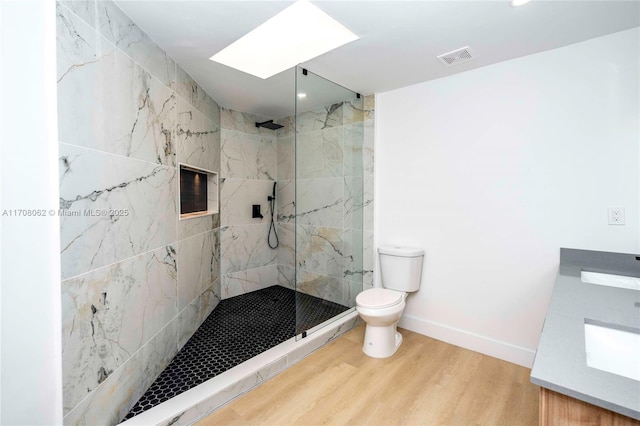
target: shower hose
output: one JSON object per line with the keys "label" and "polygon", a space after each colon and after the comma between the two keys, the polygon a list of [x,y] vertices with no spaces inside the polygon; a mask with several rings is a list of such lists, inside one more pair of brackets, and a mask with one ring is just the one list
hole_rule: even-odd
{"label": "shower hose", "polygon": [[[268,235],[268,244],[270,248],[274,249],[279,246],[279,241],[274,221],[275,196],[275,184],[274,186],[274,196],[268,197],[270,207],[271,215],[271,221],[269,230]],[[272,238],[271,237],[272,231],[275,238],[275,243],[273,246],[271,242]]]}

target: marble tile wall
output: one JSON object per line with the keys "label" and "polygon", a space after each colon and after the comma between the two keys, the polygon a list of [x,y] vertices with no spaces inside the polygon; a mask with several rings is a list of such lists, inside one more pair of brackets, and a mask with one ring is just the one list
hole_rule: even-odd
{"label": "marble tile wall", "polygon": [[364,97],[363,113],[363,143],[362,152],[364,189],[363,204],[363,265],[363,289],[373,288],[373,277],[376,253],[374,246],[374,166],[374,134],[375,112],[375,95],[369,95]]}
{"label": "marble tile wall", "polygon": [[220,216],[216,215],[178,221],[178,162],[220,172],[220,107],[111,1],[93,0],[58,1],[57,10],[58,113],[59,117],[62,296],[64,424],[117,424],[220,301]]}
{"label": "marble tile wall", "polygon": [[[270,207],[267,197],[271,195],[277,177],[278,159],[277,131],[256,127],[254,123],[268,120],[266,118],[221,107],[221,203],[220,207],[221,225],[220,231],[221,257],[221,295],[223,299],[236,296],[270,286],[278,283],[278,274],[276,262],[278,250],[269,247],[267,240],[271,221]],[[252,208],[255,204],[260,205],[262,218],[252,218]],[[272,234],[272,246],[275,242],[275,238]]]}
{"label": "marble tile wall", "polygon": [[[58,72],[62,264],[64,413],[66,424],[117,423],[221,300],[278,283],[293,289],[297,265],[301,291],[352,306],[363,277],[365,287],[372,284],[373,252],[373,95],[302,114],[298,121],[299,140],[298,161],[298,265],[295,258],[295,118],[278,120],[286,126],[278,131],[255,127],[255,122],[267,119],[221,107],[110,0],[58,1]],[[177,170],[179,162],[220,173],[220,215],[178,221]],[[277,180],[278,249],[270,249],[267,243],[270,218],[267,198]],[[263,219],[251,218],[251,204],[261,204]]]}
{"label": "marble tile wall", "polygon": [[[297,290],[348,306],[355,306],[355,297],[361,289],[373,287],[373,153],[374,95],[362,98],[357,98],[302,113],[297,116],[278,120],[284,127],[278,133],[278,226],[281,244],[278,250],[277,267],[279,284],[290,288],[294,286],[296,266],[298,270]],[[294,139],[297,130],[297,148]]]}

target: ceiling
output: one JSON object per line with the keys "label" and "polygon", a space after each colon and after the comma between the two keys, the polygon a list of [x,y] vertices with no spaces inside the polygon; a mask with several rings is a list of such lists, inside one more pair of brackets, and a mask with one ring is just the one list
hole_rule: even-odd
{"label": "ceiling", "polygon": [[[304,63],[309,70],[361,94],[378,93],[594,38],[640,25],[640,1],[551,1],[537,0],[518,8],[512,8],[507,0],[485,1],[352,1],[326,0],[312,2],[359,36],[357,40]],[[162,48],[222,106],[271,118],[278,118],[294,114],[294,70],[286,71],[264,80],[207,60],[214,54],[288,6],[293,1],[180,1],[118,0],[118,5]],[[435,56],[469,45],[476,56],[474,60],[447,68]]]}

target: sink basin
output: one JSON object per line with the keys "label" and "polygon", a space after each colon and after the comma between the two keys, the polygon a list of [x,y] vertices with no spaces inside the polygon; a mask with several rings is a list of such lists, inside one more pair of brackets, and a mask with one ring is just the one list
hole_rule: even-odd
{"label": "sink basin", "polygon": [[588,366],[594,368],[635,380],[640,382],[640,330],[630,327],[621,326],[585,319],[584,327],[585,333],[586,362]]}
{"label": "sink basin", "polygon": [[581,280],[583,283],[587,283],[622,288],[636,290],[640,290],[640,278],[617,275],[584,271],[581,271]]}

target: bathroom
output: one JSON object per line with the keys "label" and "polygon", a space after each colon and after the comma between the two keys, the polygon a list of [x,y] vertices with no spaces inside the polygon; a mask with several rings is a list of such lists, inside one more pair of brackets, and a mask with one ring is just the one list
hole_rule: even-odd
{"label": "bathroom", "polygon": [[[536,1],[517,9],[504,2],[491,2],[488,14],[513,15],[517,24],[505,24],[517,41],[531,35],[521,28],[529,13],[549,19],[548,25],[561,26],[570,10],[586,28],[599,16],[610,17],[589,34],[582,26],[552,42],[542,37],[528,51],[511,56],[491,46],[454,36],[449,50],[469,44],[480,59],[492,55],[491,61],[477,68],[472,60],[444,78],[447,67],[431,63],[422,70],[404,59],[400,50],[387,52],[402,72],[395,86],[368,91],[363,66],[385,68],[376,58],[360,66],[362,85],[342,84],[361,93],[352,125],[362,131],[362,185],[362,245],[360,290],[380,285],[375,247],[392,244],[420,247],[425,253],[422,288],[410,296],[399,327],[530,368],[557,272],[559,247],[626,253],[640,252],[640,157],[638,143],[638,57],[638,25],[637,2],[614,2],[606,8],[597,2],[579,2],[550,15]],[[47,376],[51,387],[28,402],[60,420],[43,423],[62,423],[62,387],[70,371],[96,383],[87,386],[95,392],[114,372],[146,344],[149,356],[160,356],[150,339],[181,313],[182,328],[174,331],[177,346],[182,346],[217,303],[264,284],[285,283],[288,272],[282,261],[295,238],[284,223],[278,223],[279,249],[265,247],[271,220],[268,201],[275,181],[278,209],[287,203],[287,184],[286,143],[276,130],[255,127],[255,123],[292,114],[266,116],[227,107],[232,101],[209,96],[199,83],[155,43],[141,43],[135,24],[118,25],[116,9],[101,19],[83,2],[62,2],[57,6],[87,31],[72,46],[88,56],[86,63],[105,58],[115,67],[127,63],[127,71],[117,74],[102,70],[103,90],[111,90],[126,78],[148,89],[148,105],[153,106],[155,135],[135,134],[144,144],[110,147],[106,141],[126,125],[124,113],[136,112],[135,103],[107,104],[100,123],[88,115],[95,100],[114,93],[65,92],[63,72],[83,68],[66,61],[73,52],[58,48],[56,8],[33,1],[25,5],[44,22],[15,29],[15,39],[47,33],[42,55],[26,70],[41,87],[30,101],[41,119],[21,127],[48,141],[44,148],[9,146],[2,152],[29,159],[30,170],[18,195],[3,191],[3,210],[14,195],[22,200],[12,208],[60,206],[60,200],[82,202],[64,186],[86,185],[83,194],[151,175],[150,185],[112,203],[135,212],[137,225],[130,228],[125,216],[112,221],[131,235],[131,241],[105,243],[124,248],[122,254],[100,249],[102,236],[116,235],[90,225],[84,238],[95,243],[93,250],[76,249],[64,224],[74,224],[73,218],[57,217],[57,237],[48,220],[3,221],[2,241],[21,241],[3,250],[3,272],[20,267],[34,275],[23,289],[3,285],[3,417],[25,408],[4,401],[12,395],[25,395]],[[117,276],[152,276],[157,304],[146,318],[124,316],[124,321],[138,321],[127,338],[133,347],[119,347],[121,359],[103,367],[106,378],[84,375],[78,365],[68,368],[62,355],[40,362],[37,353],[62,353],[69,344],[52,338],[74,322],[64,316],[66,305],[83,302],[85,321],[105,307],[117,309],[116,293],[98,288],[91,296],[79,289],[92,273],[94,282],[117,282]],[[220,174],[219,214],[180,222],[176,230],[163,224],[176,222],[177,210],[159,209],[153,204],[171,205],[177,189],[178,162]],[[197,133],[214,149],[191,159],[179,141]],[[233,256],[235,240],[255,237],[263,242],[255,256]],[[56,69],[57,94],[37,78],[38,69]],[[262,219],[249,217],[250,198],[243,187],[260,194]],[[608,225],[607,208],[624,206],[625,225]],[[87,397],[83,381],[78,377],[68,413]],[[32,336],[19,353],[8,352],[12,341],[27,334]],[[293,69],[287,74],[289,107],[296,102]],[[56,152],[44,130],[53,125],[46,107],[54,110]],[[363,16],[382,28],[386,17],[373,8]],[[308,71],[333,80],[330,67],[319,63]],[[175,129],[173,150],[165,150],[165,129]],[[51,285],[51,274],[63,277],[64,298],[60,303],[60,281]],[[412,13],[399,9],[386,19],[406,19]],[[161,309],[165,296],[177,305],[175,312]],[[125,260],[146,255],[143,263],[115,266]],[[241,142],[255,150],[251,155],[232,149]],[[21,372],[19,387],[10,387],[12,371]],[[172,275],[172,264],[194,276]],[[89,139],[68,140],[82,132],[94,132]],[[198,284],[192,288],[175,284],[180,278]],[[103,307],[78,299],[87,296],[103,302]],[[25,361],[41,367],[22,374]],[[11,99],[11,87],[3,83],[3,99]],[[4,306],[30,306],[29,312],[12,310]],[[3,183],[12,166],[5,163],[3,155]],[[8,8],[2,17],[6,30],[11,13]],[[95,278],[109,268],[113,278]],[[441,19],[452,19],[441,4]],[[162,117],[163,105],[175,108]],[[133,171],[134,162],[148,168]],[[233,204],[231,193],[244,200]],[[174,295],[176,285],[187,293]],[[132,88],[124,85],[117,89],[123,93]],[[90,158],[80,162],[79,152]],[[232,164],[239,155],[244,162]]]}

